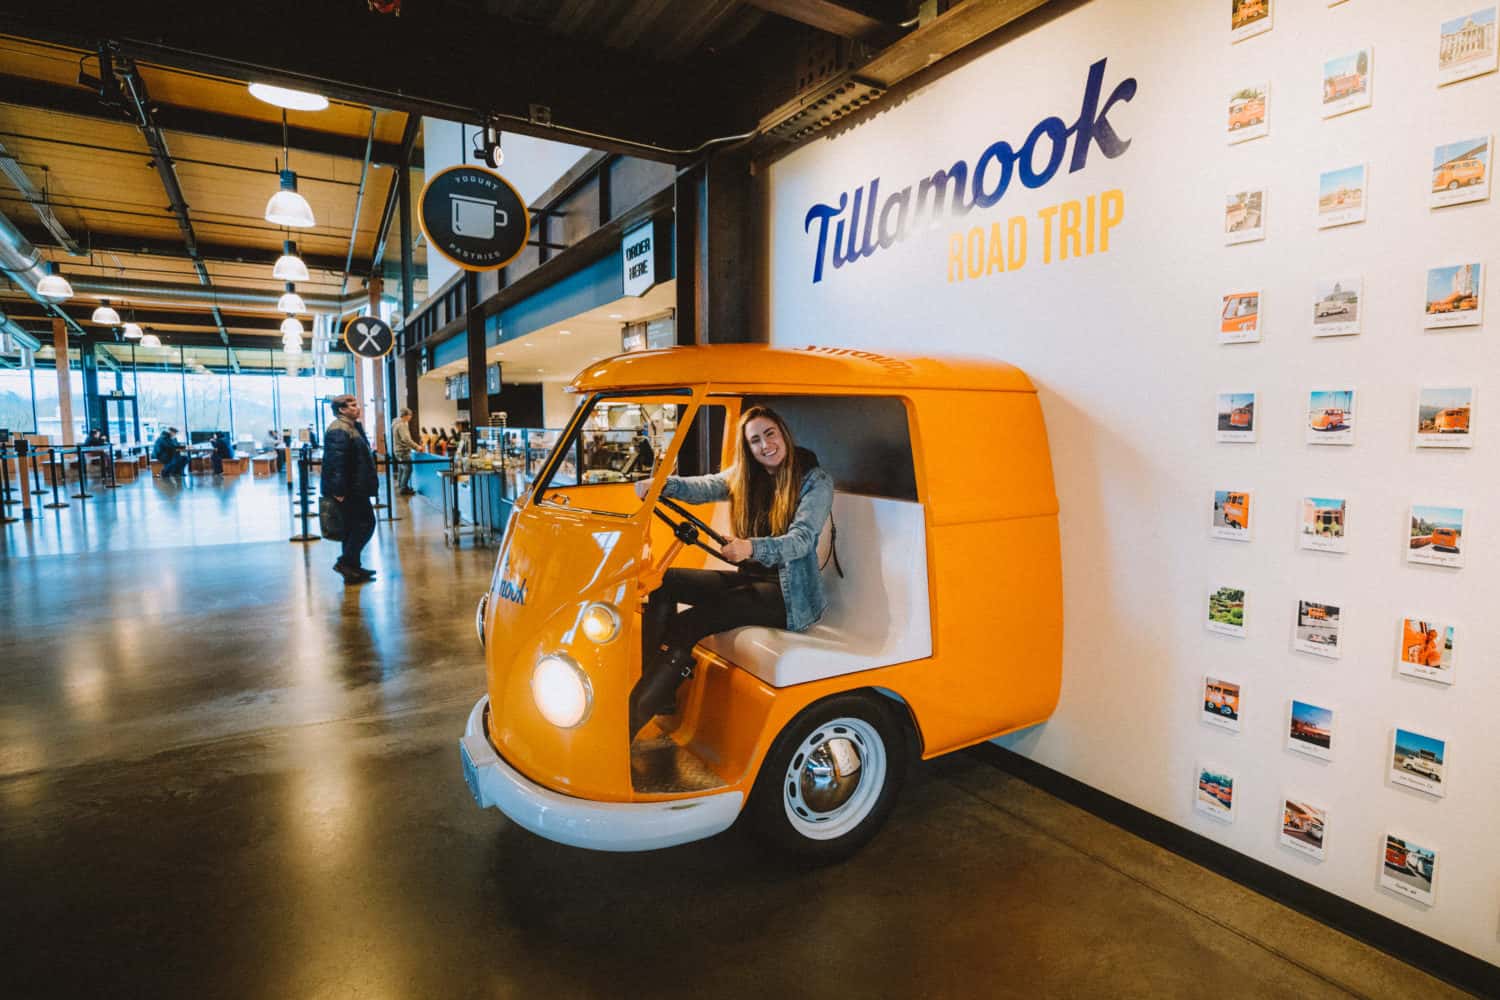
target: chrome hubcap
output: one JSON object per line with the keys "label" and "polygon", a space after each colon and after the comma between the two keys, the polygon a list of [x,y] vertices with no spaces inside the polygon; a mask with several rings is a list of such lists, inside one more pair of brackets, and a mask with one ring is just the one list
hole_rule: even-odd
{"label": "chrome hubcap", "polygon": [[868,720],[854,717],[842,717],[830,720],[807,735],[791,758],[782,783],[785,814],[793,829],[811,840],[833,840],[855,830],[875,807],[886,783],[887,753],[880,733]]}
{"label": "chrome hubcap", "polygon": [[808,754],[801,771],[800,784],[803,799],[815,812],[830,813],[846,803],[856,790],[862,776],[862,762],[857,743],[842,736],[824,741]]}

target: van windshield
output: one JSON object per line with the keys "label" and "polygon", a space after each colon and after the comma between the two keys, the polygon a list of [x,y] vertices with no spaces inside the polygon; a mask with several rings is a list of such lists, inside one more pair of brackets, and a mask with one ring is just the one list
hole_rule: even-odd
{"label": "van windshield", "polygon": [[651,479],[671,447],[689,406],[683,396],[655,395],[597,397],[591,401],[569,435],[559,441],[549,461],[550,473],[537,494],[540,504],[629,516],[642,506],[632,484]]}

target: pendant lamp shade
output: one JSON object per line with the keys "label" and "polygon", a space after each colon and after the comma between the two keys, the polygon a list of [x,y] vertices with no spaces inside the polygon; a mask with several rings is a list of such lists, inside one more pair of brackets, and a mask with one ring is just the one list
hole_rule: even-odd
{"label": "pendant lamp shade", "polygon": [[143,330],[138,324],[132,323],[125,323],[123,330],[123,334],[126,339],[135,340],[143,340]]}
{"label": "pendant lamp shade", "polygon": [[290,170],[281,170],[280,175],[280,190],[273,195],[267,205],[264,216],[267,221],[279,226],[294,228],[309,228],[316,224],[312,210],[306,199],[297,192],[296,174]]}
{"label": "pendant lamp shade", "polygon": [[251,95],[262,101],[287,110],[310,111],[320,111],[328,108],[329,102],[323,95],[260,83],[251,83],[248,88]]}
{"label": "pendant lamp shade", "polygon": [[119,314],[110,305],[108,299],[103,299],[98,307],[93,311],[91,318],[92,323],[110,326],[120,325],[121,320]]}
{"label": "pendant lamp shade", "polygon": [[300,340],[304,333],[304,328],[298,319],[293,316],[287,316],[282,322],[280,328],[284,338],[296,337]]}
{"label": "pendant lamp shade", "polygon": [[293,335],[289,335],[283,338],[283,348],[286,353],[293,354],[298,354],[302,353],[303,347],[300,337]]}
{"label": "pendant lamp shade", "polygon": [[285,287],[285,293],[278,299],[277,310],[287,314],[305,313],[308,311],[302,298],[296,292],[293,283],[288,282]]}
{"label": "pendant lamp shade", "polygon": [[38,283],[36,291],[41,296],[58,301],[65,300],[72,297],[74,293],[68,281],[59,273],[55,263],[50,261],[45,264],[45,275]]}
{"label": "pendant lamp shade", "polygon": [[158,337],[154,334],[146,334],[141,338],[140,345],[143,347],[160,347],[161,343]]}
{"label": "pendant lamp shade", "polygon": [[292,282],[309,280],[310,276],[306,265],[297,255],[295,242],[287,239],[284,243],[284,253],[276,262],[273,268],[273,277],[279,280]]}

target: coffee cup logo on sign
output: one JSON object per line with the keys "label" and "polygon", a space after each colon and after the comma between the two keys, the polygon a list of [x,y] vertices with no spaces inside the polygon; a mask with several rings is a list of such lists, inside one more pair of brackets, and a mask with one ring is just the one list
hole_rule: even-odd
{"label": "coffee cup logo on sign", "polygon": [[429,246],[461,268],[473,271],[492,270],[504,267],[524,248],[530,229],[529,214],[518,193],[505,179],[495,172],[478,167],[458,166],[441,171],[432,178],[422,192],[418,217]]}

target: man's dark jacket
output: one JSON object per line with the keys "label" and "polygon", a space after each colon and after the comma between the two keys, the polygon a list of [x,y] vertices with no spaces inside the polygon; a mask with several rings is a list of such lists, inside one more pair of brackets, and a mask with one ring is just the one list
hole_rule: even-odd
{"label": "man's dark jacket", "polygon": [[326,497],[373,497],[377,495],[379,483],[373,453],[360,423],[341,416],[329,423],[324,435],[321,480],[321,494]]}

